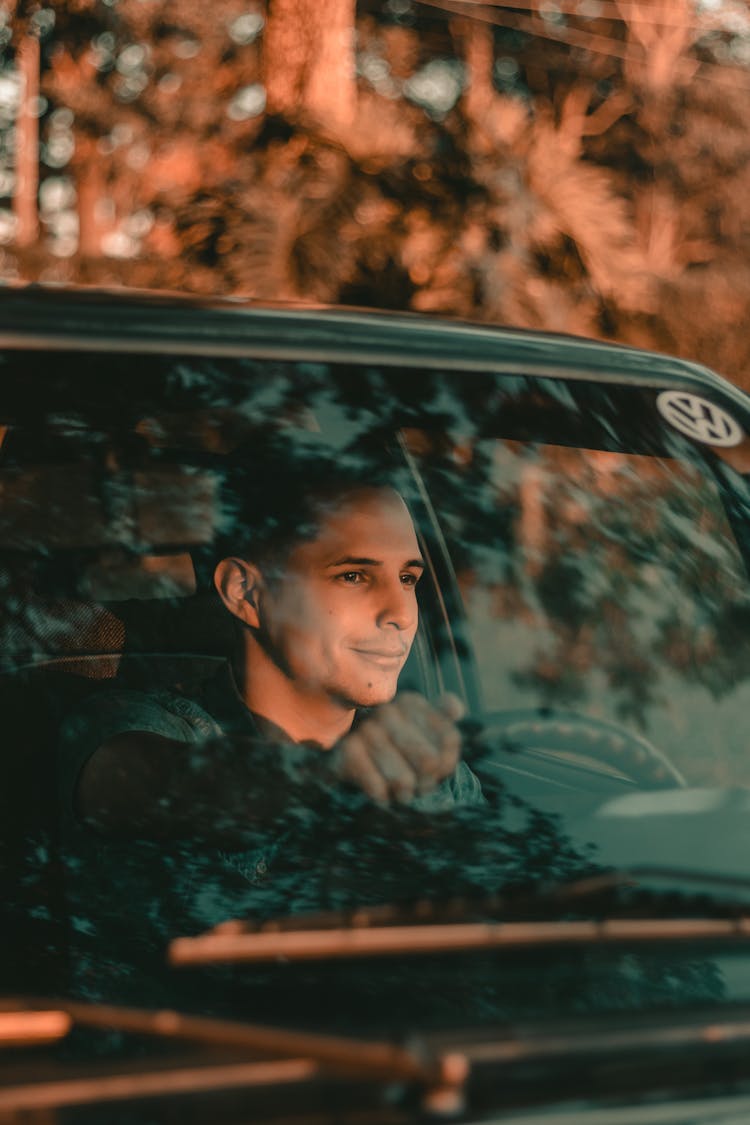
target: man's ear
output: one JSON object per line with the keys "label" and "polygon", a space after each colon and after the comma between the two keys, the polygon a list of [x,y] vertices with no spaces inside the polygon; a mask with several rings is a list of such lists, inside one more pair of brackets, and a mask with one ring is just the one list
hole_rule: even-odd
{"label": "man's ear", "polygon": [[214,577],[214,584],[218,593],[227,609],[245,624],[257,628],[260,623],[260,600],[263,583],[261,571],[254,565],[234,556],[221,560],[215,568]]}

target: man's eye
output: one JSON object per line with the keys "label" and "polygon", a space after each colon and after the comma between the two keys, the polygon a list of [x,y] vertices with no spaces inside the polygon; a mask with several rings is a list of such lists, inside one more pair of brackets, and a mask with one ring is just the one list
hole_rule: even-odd
{"label": "man's eye", "polygon": [[402,584],[408,587],[415,587],[419,580],[419,576],[410,572],[405,572],[401,577]]}
{"label": "man's eye", "polygon": [[364,581],[364,575],[359,571],[350,571],[341,573],[336,577],[344,583],[354,585],[359,584]]}

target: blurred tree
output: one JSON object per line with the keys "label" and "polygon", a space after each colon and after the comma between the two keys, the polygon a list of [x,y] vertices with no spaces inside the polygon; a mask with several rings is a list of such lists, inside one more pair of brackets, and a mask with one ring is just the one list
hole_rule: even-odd
{"label": "blurred tree", "polygon": [[14,211],[16,219],[16,243],[20,249],[26,249],[34,244],[38,238],[39,225],[37,205],[38,187],[38,121],[37,104],[39,96],[39,75],[40,61],[39,38],[33,28],[27,28],[17,54],[17,64],[21,82],[20,99],[17,122],[17,152],[14,197]]}
{"label": "blurred tree", "polygon": [[[221,0],[208,11],[195,0],[46,1],[17,7],[4,0],[17,34],[8,56],[18,72],[37,74],[30,20],[41,37],[41,94],[48,106],[17,118],[16,255],[24,276],[349,302],[434,311],[609,337],[690,355],[741,379],[750,350],[738,328],[750,305],[748,145],[744,106],[750,83],[746,68],[750,32],[745,5],[701,6],[694,0],[602,0],[589,8],[563,0],[553,10],[536,0],[513,5],[452,0],[338,0],[322,7],[307,0]],[[42,244],[33,235],[34,167],[41,125]]]}
{"label": "blurred tree", "polygon": [[307,116],[325,126],[350,126],[356,110],[355,65],[355,0],[331,0],[324,6],[313,0],[269,0],[264,41],[264,74],[269,112],[293,118]]}

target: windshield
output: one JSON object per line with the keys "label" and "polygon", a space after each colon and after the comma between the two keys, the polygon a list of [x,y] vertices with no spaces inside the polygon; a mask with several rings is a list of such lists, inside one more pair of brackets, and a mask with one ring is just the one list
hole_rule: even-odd
{"label": "windshield", "polygon": [[[54,924],[64,919],[75,994],[94,999],[128,998],[133,981],[118,969],[137,946],[160,989],[168,942],[234,919],[266,920],[371,904],[492,894],[530,903],[535,893],[610,865],[622,868],[649,863],[745,874],[740,858],[706,846],[723,806],[708,789],[748,784],[742,720],[750,699],[747,578],[742,551],[746,479],[715,450],[672,427],[657,406],[661,387],[505,374],[247,359],[18,352],[4,356],[0,579],[3,589],[3,688],[6,711],[26,746],[8,819],[22,830],[16,920],[39,917],[39,899],[55,884]],[[330,469],[372,488],[388,487],[407,507],[409,536],[400,581],[416,588],[419,624],[397,687],[438,704],[448,691],[462,702],[463,760],[476,784],[476,807],[449,815],[441,805],[381,810],[350,789],[335,806],[329,792],[307,790],[313,813],[224,847],[195,827],[195,840],[155,841],[134,824],[125,839],[91,834],[77,812],[77,779],[92,753],[75,716],[138,696],[138,730],[160,732],[152,707],[167,698],[176,722],[205,714],[217,671],[235,666],[238,630],[216,596],[215,561],[277,542],[281,517]],[[564,979],[558,1011],[575,1002],[595,1009],[715,996],[722,992],[715,966],[666,969],[667,954],[604,964],[571,952],[553,958]],[[496,1019],[498,1011],[541,1011],[551,1001],[532,986],[545,954],[516,955],[514,988],[498,978],[486,1003],[471,1006],[470,1020]],[[280,1020],[300,1018],[300,993],[255,973],[253,1001]],[[354,969],[316,977],[315,996],[336,992],[341,1026],[356,1024]],[[444,968],[412,995],[417,1010],[454,1021],[454,1003],[440,998]],[[687,786],[701,824],[663,819]],[[347,559],[337,578],[356,587],[372,560]],[[134,927],[153,926],[159,941],[130,945],[124,915]],[[377,991],[398,993],[403,976],[380,968]],[[209,745],[220,729],[208,724],[195,746]],[[260,771],[273,778],[273,761],[257,750]],[[395,658],[380,651],[364,655],[380,667]],[[319,1025],[326,1006],[316,1001],[310,1022]],[[57,951],[63,942],[55,929],[45,940]],[[206,809],[196,788],[196,826]],[[292,492],[283,465],[295,470]],[[151,877],[159,891],[143,897]]]}
{"label": "windshield", "polygon": [[[666,748],[691,784],[724,784],[748,780],[742,719],[748,705],[748,651],[741,624],[748,607],[745,568],[722,505],[717,485],[703,469],[674,458],[497,439],[456,446],[449,453],[459,488],[463,478],[472,484],[457,511],[447,507],[438,514],[455,570],[483,710],[562,707],[622,723]],[[430,465],[428,450],[415,453],[429,492],[439,491],[441,471]]]}

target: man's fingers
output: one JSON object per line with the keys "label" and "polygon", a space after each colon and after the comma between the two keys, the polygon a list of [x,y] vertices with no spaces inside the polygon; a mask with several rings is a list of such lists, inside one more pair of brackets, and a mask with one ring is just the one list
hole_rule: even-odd
{"label": "man's fingers", "polygon": [[421,791],[432,788],[455,770],[461,751],[461,735],[452,716],[463,714],[463,704],[454,696],[445,697],[444,709],[437,709],[423,697],[413,693],[405,693],[393,702],[380,708],[360,728],[372,746],[376,745],[378,740],[389,740],[398,753],[406,759],[416,774],[418,786]]}
{"label": "man's fingers", "polygon": [[411,720],[429,729],[439,728],[443,722],[454,724],[464,717],[466,710],[465,705],[457,695],[448,692],[443,694],[437,704],[430,703],[425,697],[413,692],[403,692],[382,710],[395,710]]}
{"label": "man's fingers", "polygon": [[418,778],[430,778],[437,780],[442,777],[440,747],[435,740],[400,709],[387,706],[361,726],[360,730],[367,738],[369,744],[374,750],[383,745],[390,745],[405,759]]}
{"label": "man's fingers", "polygon": [[455,723],[464,717],[466,710],[465,706],[461,699],[456,695],[452,693],[445,693],[441,698],[438,707],[448,719]]}
{"label": "man's fingers", "polygon": [[465,706],[458,696],[451,693],[445,693],[441,699],[437,707],[431,710],[428,721],[434,728],[441,747],[441,764],[447,775],[455,770],[458,764],[461,754],[463,740],[461,732],[456,724],[466,713]]}
{"label": "man's fingers", "polygon": [[441,778],[448,776],[455,770],[461,753],[462,737],[456,723],[465,713],[464,705],[457,696],[447,693],[442,698],[437,706],[431,705],[425,698],[417,696],[407,702],[411,712],[424,728],[426,735],[438,758],[438,771]]}
{"label": "man's fingers", "polygon": [[442,777],[448,776],[454,772],[460,759],[462,746],[462,737],[460,732],[455,726],[451,726],[440,736],[440,766]]}
{"label": "man's fingers", "polygon": [[407,801],[413,797],[420,784],[420,773],[401,745],[393,742],[382,725],[375,722],[369,722],[362,725],[357,733],[364,742],[370,761],[387,784],[389,793],[398,800]]}
{"label": "man's fingers", "polygon": [[370,753],[365,741],[359,732],[354,732],[346,737],[334,751],[336,756],[334,770],[341,779],[355,785],[362,790],[374,801],[380,803],[387,803],[389,798],[389,787],[386,780],[371,760]]}

